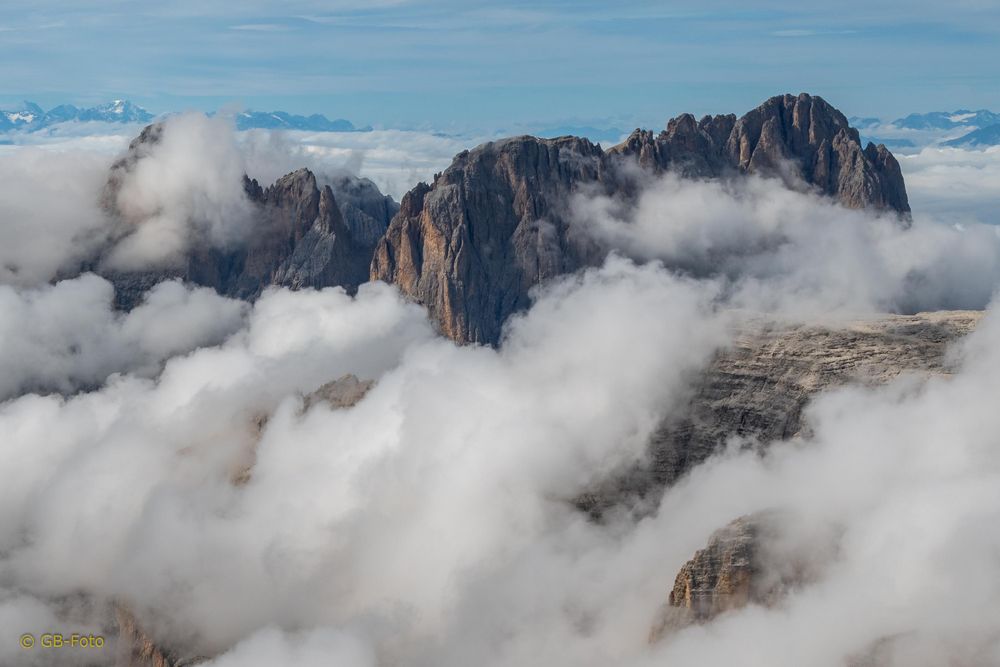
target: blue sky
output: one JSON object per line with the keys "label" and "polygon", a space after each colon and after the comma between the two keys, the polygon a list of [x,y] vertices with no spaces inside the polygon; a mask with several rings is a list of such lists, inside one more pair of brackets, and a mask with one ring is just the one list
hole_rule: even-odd
{"label": "blue sky", "polygon": [[366,0],[244,0],[238,1],[4,0],[0,15],[0,102],[7,106],[28,98],[47,106],[65,102],[88,104],[125,96],[155,111],[230,106],[324,114],[379,126],[438,128],[495,128],[522,123],[568,122],[657,127],[676,113],[743,112],[773,93],[808,91],[824,96],[848,114],[891,116],[958,106],[1000,108],[1000,8],[998,0],[953,0],[947,3],[913,0],[798,2],[715,0],[605,2],[556,0],[521,2]]}

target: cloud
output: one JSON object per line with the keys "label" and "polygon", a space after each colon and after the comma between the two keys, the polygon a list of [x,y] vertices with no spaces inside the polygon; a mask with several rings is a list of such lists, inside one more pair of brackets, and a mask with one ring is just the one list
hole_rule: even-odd
{"label": "cloud", "polygon": [[807,440],[772,446],[765,458],[754,455],[723,456],[703,467],[664,498],[659,529],[679,536],[689,517],[699,517],[705,524],[764,508],[786,508],[799,514],[804,525],[835,524],[843,531],[838,550],[822,554],[828,566],[820,582],[792,592],[787,601],[772,609],[754,607],[721,618],[709,626],[684,630],[655,651],[657,662],[766,665],[834,665],[879,646],[890,665],[990,664],[1000,655],[995,629],[999,614],[996,580],[998,537],[992,527],[1000,507],[996,484],[1000,471],[994,445],[1000,425],[991,406],[991,386],[998,370],[1000,322],[995,304],[961,350],[961,362],[954,376],[934,378],[922,386],[909,377],[881,389],[845,388],[817,398],[808,411],[815,432]]}
{"label": "cloud", "polygon": [[796,29],[784,29],[772,31],[769,34],[776,37],[785,38],[810,37],[819,36],[842,35],[850,35],[857,34],[857,30],[834,30]]}
{"label": "cloud", "polygon": [[191,113],[171,117],[164,121],[159,141],[139,147],[138,159],[119,168],[113,174],[118,186],[113,195],[113,203],[122,223],[117,230],[119,237],[104,261],[109,268],[127,270],[168,265],[180,261],[191,244],[201,243],[219,247],[228,247],[243,241],[251,231],[254,218],[252,208],[244,190],[242,179],[246,170],[233,133],[226,120]]}
{"label": "cloud", "polygon": [[[637,459],[665,406],[680,398],[686,379],[725,338],[709,306],[714,289],[672,277],[662,269],[613,258],[604,268],[567,280],[540,294],[537,307],[512,325],[504,350],[460,346],[432,337],[424,313],[385,285],[366,285],[354,300],[338,290],[268,293],[255,305],[244,330],[222,345],[171,359],[156,382],[123,375],[99,390],[64,400],[27,396],[0,407],[5,461],[32,452],[29,462],[4,483],[0,537],[2,579],[45,599],[81,590],[98,597],[126,600],[162,641],[212,655],[274,625],[298,631],[327,627],[359,637],[381,656],[403,651],[436,664],[461,664],[493,621],[526,633],[525,619],[549,620],[570,632],[577,614],[588,614],[611,590],[580,601],[571,567],[537,600],[503,592],[508,583],[523,591],[539,572],[606,542],[600,531],[572,509],[569,500],[605,469]],[[318,404],[305,412],[299,395],[347,372],[378,381],[357,407],[335,411]],[[233,653],[237,657],[259,643],[282,643],[269,631]],[[253,465],[249,482],[235,487],[230,480],[249,460]],[[289,639],[283,645],[297,655],[301,641]],[[478,620],[468,617],[469,608],[485,610]],[[271,415],[258,434],[259,416]]]}
{"label": "cloud", "polygon": [[[87,249],[78,239],[107,232],[101,219],[66,220],[73,212],[39,198],[38,219],[61,244],[24,262],[21,282],[0,287],[0,517],[0,625],[101,628],[112,600],[127,604],[156,641],[181,653],[212,656],[214,665],[458,665],[837,664],[881,641],[899,665],[990,664],[997,657],[996,516],[1000,508],[993,381],[1000,369],[1000,318],[994,305],[974,335],[955,352],[955,375],[923,384],[909,377],[881,390],[849,388],[822,396],[809,408],[810,434],[759,453],[729,452],[696,469],[667,493],[655,515],[590,521],[571,501],[595,482],[642,459],[649,436],[666,415],[685,406],[691,380],[728,340],[742,308],[805,319],[898,309],[984,306],[1000,280],[1000,243],[993,227],[940,225],[918,212],[909,231],[890,218],[849,210],[758,177],[736,182],[690,182],[670,176],[648,180],[632,203],[582,193],[570,203],[575,223],[610,249],[604,264],[536,288],[532,308],[509,321],[501,348],[460,347],[435,335],[424,311],[384,283],[363,284],[354,298],[341,290],[269,290],[251,306],[170,281],[159,285],[129,314],[113,311],[110,284],[92,274],[46,284]],[[327,135],[249,133],[236,138],[221,124],[191,116],[180,118],[126,179],[119,201],[129,225],[164,224],[184,244],[239,238],[243,203],[232,187],[242,172],[277,175],[303,157],[324,168],[378,169],[404,183],[437,166],[455,139],[410,133]],[[797,517],[783,528],[820,563],[819,577],[770,609],[750,607],[648,645],[648,631],[680,565],[720,526],[747,511],[782,509]],[[38,180],[56,175],[81,209],[101,188],[108,156],[89,160],[51,146],[14,152],[39,161]],[[348,373],[376,383],[355,406],[337,409],[302,397]],[[20,655],[15,635],[0,638],[0,662]],[[990,157],[928,154],[928,164],[947,158],[986,166]],[[24,179],[22,188],[51,196],[56,185]],[[20,249],[41,238],[23,230],[8,237]],[[812,532],[840,535],[836,551]],[[399,167],[400,155],[420,156],[418,167]]]}
{"label": "cloud", "polygon": [[230,30],[246,31],[269,32],[275,32],[288,31],[294,29],[290,26],[285,24],[271,23],[254,23],[250,24],[243,24],[230,26]]}
{"label": "cloud", "polygon": [[904,173],[912,207],[944,221],[961,224],[982,223],[992,225],[1000,224],[1000,196],[995,185],[1000,179],[1000,145],[982,150],[969,150],[935,147],[924,148],[917,154],[900,156],[900,164]]}
{"label": "cloud", "polygon": [[351,636],[340,632],[327,630],[316,630],[304,633],[285,634],[276,629],[267,629],[256,634],[219,658],[208,663],[206,667],[272,667],[279,664],[291,667],[326,667],[330,665],[341,667],[375,667],[378,663],[371,647]]}
{"label": "cloud", "polygon": [[73,150],[54,152],[33,148],[21,148],[14,152],[0,154],[0,226],[0,282],[27,285],[49,280],[62,269],[71,269],[73,265],[82,261],[105,241],[107,233],[106,221],[98,208],[98,198],[110,160],[107,156],[88,151]]}
{"label": "cloud", "polygon": [[329,133],[312,133],[297,131],[276,132],[252,130],[240,134],[241,146],[247,157],[249,173],[263,182],[271,182],[281,175],[304,165],[321,174],[347,172],[372,179],[383,193],[388,194],[398,201],[420,181],[431,182],[435,173],[442,171],[450,164],[454,155],[484,140],[476,137],[450,136],[430,132],[397,130],[377,130],[369,132]]}
{"label": "cloud", "polygon": [[816,31],[805,29],[786,29],[784,30],[777,30],[770,33],[772,35],[778,37],[804,37],[816,35]]}
{"label": "cloud", "polygon": [[957,229],[917,214],[911,229],[904,229],[893,216],[848,210],[812,194],[789,190],[780,181],[753,176],[732,181],[691,181],[668,175],[647,184],[634,204],[607,197],[580,193],[570,202],[576,226],[611,248],[617,248],[640,260],[662,260],[667,266],[698,276],[721,276],[727,278],[730,304],[794,316],[847,315],[878,312],[917,312],[923,310],[984,308],[1000,280],[1000,235],[996,226],[972,224]]}
{"label": "cloud", "polygon": [[0,323],[0,400],[31,391],[69,392],[100,385],[113,373],[129,371],[141,375],[156,375],[163,360],[201,346],[219,343],[241,326],[244,303],[218,296],[214,291],[204,288],[189,289],[176,282],[163,282],[153,288],[138,307],[125,314],[114,309],[112,284],[101,278],[88,274],[53,285],[22,290],[0,285],[0,309],[5,314]]}
{"label": "cloud", "polygon": [[[107,269],[143,270],[171,267],[195,244],[229,248],[244,241],[253,230],[256,218],[243,190],[242,177],[245,172],[265,185],[306,165],[322,179],[345,173],[367,177],[398,200],[420,180],[429,181],[450,163],[453,155],[479,140],[397,130],[351,133],[320,133],[260,131],[236,132],[225,118],[210,119],[201,114],[185,114],[167,119],[160,143],[140,148],[141,159],[117,172],[118,188],[109,201],[103,194],[111,163],[123,154],[132,136],[116,125],[65,124],[44,135],[19,136],[20,145],[0,147],[0,213],[6,222],[0,229],[0,284],[29,286],[76,273],[87,267]],[[103,206],[111,203],[121,215],[115,219]]]}

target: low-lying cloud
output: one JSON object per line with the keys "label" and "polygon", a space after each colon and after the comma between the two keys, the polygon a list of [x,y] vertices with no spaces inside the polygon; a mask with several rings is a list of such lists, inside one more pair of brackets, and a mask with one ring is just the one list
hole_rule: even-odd
{"label": "low-lying cloud", "polygon": [[[110,156],[26,147],[0,157],[0,205],[13,216],[0,229],[0,462],[0,627],[0,664],[82,664],[80,653],[25,652],[16,645],[17,633],[48,628],[108,634],[110,609],[123,604],[157,643],[217,667],[280,665],[650,665],[654,664],[839,665],[876,647],[888,665],[991,664],[998,656],[1000,540],[991,528],[1000,509],[992,380],[1000,370],[1000,320],[993,305],[974,335],[955,351],[955,374],[926,382],[909,376],[881,389],[847,388],[821,396],[809,408],[810,432],[794,441],[719,455],[668,490],[655,514],[590,520],[572,501],[609,474],[642,460],[650,433],[688,398],[691,380],[729,340],[739,308],[797,319],[941,308],[984,308],[1000,280],[1000,240],[991,226],[941,224],[917,209],[912,228],[755,177],[729,183],[652,178],[632,204],[581,194],[571,202],[574,224],[610,249],[604,265],[537,287],[533,308],[510,321],[500,349],[457,345],[436,335],[425,311],[384,283],[364,284],[353,298],[340,289],[266,291],[252,306],[176,282],[160,283],[128,314],[114,309],[111,284],[94,275],[58,280],[102,244],[116,244],[114,261],[154,264],[196,242],[229,244],[245,233],[241,173],[268,181],[310,158],[330,169],[382,169],[405,185],[438,169],[448,139],[405,144],[403,135],[366,133],[312,138],[251,132],[237,139],[217,121],[189,115],[172,120],[147,166],[129,173],[116,200],[124,220],[105,217],[99,201]],[[817,576],[769,608],[750,606],[648,644],[650,628],[680,566],[723,524],[757,510],[780,510],[796,518],[783,527],[796,545],[816,546]],[[375,384],[355,406],[336,408],[306,395],[349,373]],[[425,160],[409,171],[394,142]]]}
{"label": "low-lying cloud", "polygon": [[[300,632],[325,625],[358,633],[369,650],[396,661],[408,656],[428,664],[467,664],[497,623],[520,636],[528,618],[566,633],[611,600],[615,587],[580,593],[575,566],[591,568],[589,544],[608,549],[610,537],[572,508],[571,498],[605,471],[642,456],[647,436],[693,373],[723,340],[721,323],[710,311],[714,287],[677,279],[662,269],[614,259],[603,268],[562,282],[540,296],[535,309],[513,323],[504,350],[459,346],[433,336],[423,313],[385,285],[366,285],[354,300],[339,290],[268,293],[256,303],[245,328],[222,345],[171,359],[157,381],[121,375],[102,389],[65,400],[27,396],[2,405],[5,460],[32,454],[25,466],[7,468],[0,536],[0,579],[37,598],[57,598],[73,591],[126,601],[163,642],[213,654],[270,625]],[[304,412],[300,395],[348,372],[378,383],[352,410],[332,410],[319,403]],[[502,648],[502,654],[545,649],[540,633]],[[532,587],[540,568],[550,569],[550,589],[540,597],[521,595]],[[58,426],[42,444],[36,438],[45,423]],[[232,480],[250,464],[250,481],[239,487]]]}
{"label": "low-lying cloud", "polygon": [[0,154],[0,284],[30,285],[48,281],[62,269],[83,261],[105,242],[109,231],[107,222],[98,207],[98,200],[111,160],[110,156],[88,151],[72,150],[59,152],[29,147]]}
{"label": "low-lying cloud", "polygon": [[995,304],[961,349],[961,361],[955,376],[933,378],[924,385],[908,377],[881,389],[844,388],[817,398],[808,411],[815,433],[806,440],[772,446],[764,458],[753,455],[724,456],[703,466],[665,497],[659,514],[662,530],[680,534],[695,516],[706,524],[762,509],[781,508],[796,512],[804,526],[834,524],[843,531],[838,550],[821,554],[828,566],[820,581],[795,592],[775,608],[751,607],[706,626],[684,630],[655,650],[658,664],[844,665],[847,659],[879,655],[878,665],[990,665],[1000,659],[1000,641],[995,630],[1000,619],[997,554],[1000,537],[992,527],[1000,510],[998,441],[1000,423],[992,406],[994,379],[1000,370],[1000,322]]}
{"label": "low-lying cloud", "polygon": [[100,387],[112,373],[128,372],[146,376],[156,376],[163,361],[201,346],[219,343],[239,328],[246,305],[242,302],[225,298],[206,288],[187,288],[176,282],[162,282],[148,292],[139,306],[126,313],[114,309],[114,286],[102,278],[89,274],[55,284],[23,290],[0,284],[0,311],[5,315],[0,321],[0,400],[31,391],[72,393],[78,389]]}
{"label": "low-lying cloud", "polygon": [[570,202],[575,225],[602,243],[643,261],[658,260],[675,269],[697,276],[719,276],[728,280],[729,303],[738,307],[775,312],[796,317],[829,314],[850,315],[948,309],[983,309],[1000,283],[1000,228],[990,225],[947,226],[918,213],[909,230],[893,215],[849,210],[816,195],[787,189],[780,181],[753,176],[730,181],[692,181],[669,175],[648,182],[636,201],[625,204],[616,198],[579,194]]}
{"label": "low-lying cloud", "polygon": [[83,268],[126,271],[170,268],[182,261],[187,251],[194,246],[234,247],[254,234],[256,220],[242,184],[244,172],[266,186],[283,175],[306,165],[323,181],[346,174],[371,178],[381,190],[399,200],[417,181],[429,181],[449,164],[453,155],[477,141],[428,133],[389,130],[351,133],[235,132],[229,120],[190,113],[167,118],[160,140],[140,147],[140,159],[117,172],[117,186],[106,191],[110,164],[125,151],[132,135],[28,135],[22,139],[32,145],[0,146],[0,264],[0,283],[27,286],[78,273]]}
{"label": "low-lying cloud", "polygon": [[1000,193],[996,185],[1000,180],[1000,145],[980,150],[967,150],[955,148],[933,147],[924,148],[918,154],[898,156],[904,174],[911,204],[916,212],[932,216],[937,220],[953,224],[968,224],[981,223],[995,225],[1000,224]]}
{"label": "low-lying cloud", "polygon": [[243,177],[246,172],[243,156],[237,145],[234,133],[226,120],[192,113],[167,118],[157,141],[139,145],[134,163],[127,163],[115,172],[115,188],[110,191],[111,205],[121,224],[116,227],[118,239],[102,262],[111,269],[136,270],[179,262],[190,246],[196,244],[225,248],[241,242],[253,231],[253,211],[243,186]]}

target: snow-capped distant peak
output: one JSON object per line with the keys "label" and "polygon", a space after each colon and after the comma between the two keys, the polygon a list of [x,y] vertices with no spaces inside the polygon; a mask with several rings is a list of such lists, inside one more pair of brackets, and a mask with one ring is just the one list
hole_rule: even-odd
{"label": "snow-capped distant peak", "polygon": [[21,110],[0,111],[0,131],[25,131],[30,132],[46,128],[56,124],[75,121],[117,123],[137,123],[150,121],[155,117],[144,109],[133,104],[127,100],[118,99],[111,102],[97,106],[83,109],[67,104],[57,106],[47,111],[32,102],[25,102]]}
{"label": "snow-capped distant peak", "polygon": [[956,123],[960,123],[976,116],[976,113],[972,112],[967,112],[965,113],[957,113],[949,116],[949,120]]}
{"label": "snow-capped distant peak", "polygon": [[5,112],[6,117],[13,123],[32,123],[35,119],[35,115],[27,112]]}

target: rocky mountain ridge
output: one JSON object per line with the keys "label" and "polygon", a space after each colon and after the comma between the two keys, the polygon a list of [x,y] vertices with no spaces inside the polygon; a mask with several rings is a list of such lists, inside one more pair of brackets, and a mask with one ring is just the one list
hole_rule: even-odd
{"label": "rocky mountain ridge", "polygon": [[1000,144],[1000,114],[984,109],[975,110],[960,109],[953,111],[939,111],[924,113],[915,113],[890,121],[872,117],[853,117],[848,120],[866,136],[876,135],[889,146],[913,149],[929,145],[939,145],[952,147],[977,148]]}
{"label": "rocky mountain ridge", "polygon": [[747,318],[733,336],[733,344],[719,353],[693,384],[685,407],[666,416],[650,439],[647,459],[635,467],[613,475],[577,500],[582,509],[599,516],[606,508],[624,504],[645,512],[659,500],[660,493],[701,463],[724,450],[731,438],[738,438],[750,448],[809,434],[806,406],[818,391],[845,385],[879,386],[905,374],[921,378],[950,373],[946,352],[950,344],[973,331],[982,313],[978,311],[942,311],[907,315],[891,315],[836,324],[781,323],[759,318]]}
{"label": "rocky mountain ridge", "polygon": [[115,100],[109,103],[87,108],[80,108],[70,104],[62,104],[47,110],[32,102],[25,101],[20,109],[0,111],[0,131],[21,131],[32,132],[44,129],[56,124],[73,121],[89,122],[94,121],[113,123],[143,123],[153,120],[153,114],[127,100]]}
{"label": "rocky mountain ridge", "polygon": [[587,140],[573,137],[546,139],[525,136],[491,142],[462,153],[429,185],[421,184],[409,192],[377,248],[371,268],[371,278],[396,284],[405,294],[426,306],[445,334],[460,342],[499,343],[503,324],[510,315],[526,307],[531,287],[549,278],[601,261],[604,252],[572,228],[566,198],[582,189],[625,198],[637,190],[635,165],[651,173],[672,171],[691,178],[722,178],[754,173],[780,177],[790,186],[816,190],[847,207],[895,211],[905,224],[910,210],[898,162],[884,146],[862,146],[858,132],[850,127],[845,117],[821,98],[805,95],[774,97],[739,119],[733,115],[706,117],[698,122],[688,113],[672,120],[661,134],[636,129],[625,142],[606,151]]}
{"label": "rocky mountain ridge", "polygon": [[348,120],[341,118],[331,120],[321,114],[313,114],[306,116],[279,111],[266,112],[247,110],[235,114],[234,119],[236,127],[240,130],[259,129],[295,130],[317,132],[345,132],[368,131],[370,127],[358,128]]}
{"label": "rocky mountain ridge", "polygon": [[[265,286],[311,287],[342,286],[351,292],[368,279],[396,284],[404,294],[425,306],[441,332],[460,343],[498,344],[507,318],[530,305],[529,291],[540,282],[600,263],[608,250],[571,225],[570,196],[586,191],[627,199],[635,195],[645,177],[668,171],[692,178],[736,178],[745,173],[779,177],[790,187],[815,191],[849,207],[893,211],[905,225],[910,211],[898,162],[884,146],[863,146],[844,116],[820,97],[779,95],[739,118],[732,114],[696,119],[688,113],[670,121],[662,133],[636,129],[622,144],[606,150],[584,138],[569,137],[550,139],[522,136],[491,142],[460,153],[432,184],[419,184],[405,195],[399,207],[369,184],[343,177],[322,188],[307,169],[288,174],[268,188],[248,179],[244,187],[258,218],[254,235],[238,249],[220,250],[199,242],[186,259],[186,265],[170,272],[104,272],[118,285],[119,305],[130,308],[157,279],[176,276],[239,298],[255,298]],[[105,206],[115,216],[114,193],[124,175],[159,138],[160,124],[148,126],[111,170],[105,197]]]}
{"label": "rocky mountain ridge", "polygon": [[[164,279],[179,278],[194,284],[211,287],[223,295],[253,300],[270,284],[294,288],[340,286],[353,293],[361,283],[366,282],[375,245],[399,207],[369,180],[345,175],[334,175],[323,185],[309,169],[299,169],[280,178],[272,185],[263,187],[254,179],[244,176],[243,190],[251,205],[251,219],[245,225],[252,230],[251,238],[230,247],[217,247],[202,241],[194,243],[178,265],[160,269],[125,271],[102,268],[102,258],[98,259],[90,266],[115,284],[117,305],[127,309],[138,304],[147,290]],[[130,145],[128,152],[112,166],[102,199],[105,210],[119,222],[119,229],[126,234],[142,221],[129,221],[117,204],[117,194],[127,176],[161,140],[163,124],[148,125]]]}
{"label": "rocky mountain ridge", "polygon": [[[157,116],[129,100],[120,99],[91,107],[78,107],[72,104],[61,104],[46,110],[34,102],[24,101],[20,108],[9,110],[0,110],[0,132],[39,132],[62,123],[79,122],[96,122],[122,124],[149,123]],[[370,127],[359,128],[346,119],[338,118],[332,120],[321,114],[301,115],[280,111],[264,111],[243,110],[232,115],[237,130],[265,129],[272,130],[296,130],[314,132],[347,132],[370,131]]]}
{"label": "rocky mountain ridge", "polygon": [[[973,330],[983,313],[975,311],[944,311],[906,316],[888,316],[834,326],[814,324],[787,327],[748,322],[737,336],[735,345],[718,356],[700,378],[688,404],[678,414],[668,417],[649,443],[649,461],[586,499],[606,507],[632,502],[653,489],[652,498],[713,455],[721,452],[734,436],[757,448],[809,434],[807,404],[816,393],[844,385],[879,386],[905,374],[919,380],[951,373],[947,347]],[[655,643],[691,624],[708,623],[720,615],[751,605],[778,606],[789,592],[817,580],[836,553],[840,535],[836,526],[809,526],[807,531],[787,529],[796,525],[796,517],[788,512],[766,511],[737,517],[711,534],[707,544],[682,565],[659,613],[651,622],[650,641]],[[852,667],[876,667],[892,664],[890,640],[860,649],[847,663]],[[639,505],[642,512],[651,511],[651,505]]]}

